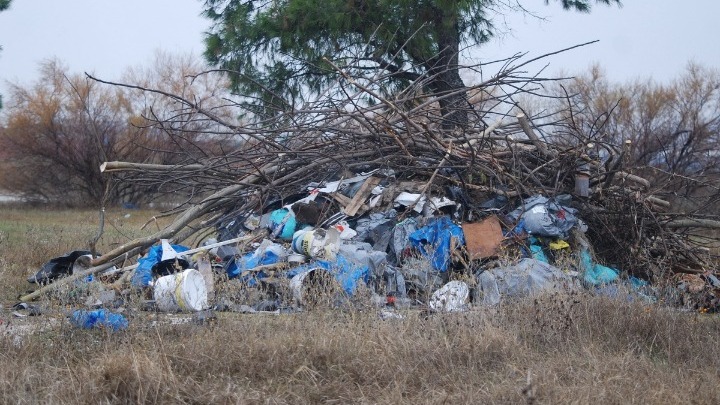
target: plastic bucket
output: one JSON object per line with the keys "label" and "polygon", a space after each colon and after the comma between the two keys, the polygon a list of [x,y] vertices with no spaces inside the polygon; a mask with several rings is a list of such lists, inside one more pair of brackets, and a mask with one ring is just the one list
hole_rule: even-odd
{"label": "plastic bucket", "polygon": [[154,287],[154,299],[159,310],[166,312],[191,311],[200,311],[208,307],[208,298],[206,286],[203,276],[198,270],[192,269],[188,269],[183,272],[161,277],[156,280]]}
{"label": "plastic bucket", "polygon": [[331,304],[336,297],[343,294],[342,288],[330,272],[321,268],[313,268],[296,275],[290,280],[290,287],[294,299],[297,304],[304,307],[315,307],[324,304]]}

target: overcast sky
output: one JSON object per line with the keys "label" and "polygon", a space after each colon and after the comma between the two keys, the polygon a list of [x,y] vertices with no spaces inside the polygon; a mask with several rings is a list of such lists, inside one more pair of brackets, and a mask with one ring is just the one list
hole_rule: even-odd
{"label": "overcast sky", "polygon": [[[548,72],[554,73],[561,69],[569,73],[585,71],[594,62],[601,63],[611,80],[621,80],[651,77],[658,81],[667,81],[677,76],[690,60],[715,68],[720,68],[720,0],[623,0],[624,7],[595,6],[591,14],[563,12],[556,3],[546,7],[543,0],[522,0],[523,4],[547,18],[545,22],[529,17],[511,15],[506,18],[513,32],[478,50],[474,55],[486,60],[509,56],[518,52],[529,52],[529,56],[535,56],[584,42],[597,40],[601,42],[546,60],[551,63]],[[71,72],[94,72],[100,79],[115,80],[129,66],[150,65],[155,50],[201,55],[203,33],[209,26],[208,21],[200,16],[203,2],[199,0],[13,0],[10,9],[0,13],[0,44],[4,48],[0,53],[0,91],[6,94],[6,80],[25,84],[32,83],[38,77],[38,63],[54,56],[69,66]]]}

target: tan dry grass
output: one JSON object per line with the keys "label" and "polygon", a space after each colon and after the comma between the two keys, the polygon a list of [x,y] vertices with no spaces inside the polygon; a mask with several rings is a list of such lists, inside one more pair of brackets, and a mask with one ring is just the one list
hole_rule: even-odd
{"label": "tan dry grass", "polygon": [[[427,316],[407,311],[405,319],[381,321],[374,309],[321,311],[281,316],[221,314],[215,323],[204,325],[170,323],[167,316],[130,310],[130,330],[114,334],[105,331],[73,329],[62,317],[62,308],[54,307],[53,313],[35,318],[13,319],[7,311],[0,311],[0,403],[482,403],[720,403],[720,319],[634,302],[630,303],[581,293],[566,294],[556,293],[468,313]],[[2,295],[11,296],[5,286],[25,283],[26,269],[78,245],[87,235],[85,226],[67,218],[78,213],[34,213],[13,220],[3,211],[0,229],[14,239],[12,249],[3,246]],[[21,337],[8,333],[7,323],[27,327],[37,332]],[[42,235],[58,226],[65,235],[63,244]],[[30,250],[16,251],[17,246],[31,246]]]}
{"label": "tan dry grass", "polygon": [[[444,403],[719,403],[720,347],[716,342],[720,332],[718,319],[596,297],[553,295],[504,305],[496,310],[426,317],[410,312],[404,320],[380,321],[374,312],[316,312],[284,316],[224,315],[213,325],[152,323],[144,313],[132,319],[129,331],[117,334],[73,329],[66,324],[42,335],[33,335],[18,345],[7,339],[1,340],[0,403]],[[556,305],[560,301],[580,301],[563,312]]]}

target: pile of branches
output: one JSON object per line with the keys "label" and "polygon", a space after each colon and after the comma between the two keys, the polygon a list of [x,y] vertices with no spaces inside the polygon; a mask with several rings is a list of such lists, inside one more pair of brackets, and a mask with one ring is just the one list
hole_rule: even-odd
{"label": "pile of branches", "polygon": [[[134,240],[95,259],[89,272],[97,272],[136,254],[161,239],[197,243],[218,229],[216,224],[245,212],[261,212],[268,202],[307,192],[307,185],[341,179],[372,170],[391,174],[396,183],[411,181],[422,186],[419,191],[428,196],[442,194],[449,185],[460,189],[468,197],[462,221],[479,220],[482,213],[474,207],[490,197],[503,195],[516,204],[533,195],[572,194],[580,216],[588,225],[588,236],[597,256],[607,263],[645,277],[656,277],[676,272],[701,273],[713,268],[714,259],[704,242],[714,242],[710,230],[720,228],[717,218],[701,214],[718,201],[714,190],[692,212],[676,210],[672,197],[683,187],[706,181],[702,179],[655,177],[651,168],[628,165],[629,144],[612,145],[573,126],[568,118],[583,112],[564,110],[531,115],[521,104],[529,95],[539,95],[547,84],[555,80],[525,73],[529,61],[523,62],[520,55],[499,62],[500,71],[473,87],[458,90],[466,94],[467,104],[459,107],[466,110],[470,123],[450,130],[437,101],[455,94],[428,94],[426,82],[418,79],[399,92],[384,91],[381,78],[353,75],[350,68],[337,67],[337,83],[314,100],[293,108],[281,107],[271,115],[230,122],[184,96],[146,89],[169,97],[182,107],[167,117],[147,116],[151,124],[159,127],[172,139],[197,139],[199,128],[213,128],[200,134],[206,141],[215,137],[235,140],[224,145],[220,154],[208,155],[200,148],[189,148],[179,163],[171,166],[140,162],[105,162],[100,169],[120,182],[131,182],[155,190],[162,195],[184,196],[185,202],[163,214],[175,216],[171,224],[148,237]],[[469,66],[465,68],[480,75],[486,66]],[[241,114],[242,102],[227,102]],[[586,192],[576,182],[587,180]],[[123,84],[103,82],[114,85],[139,88]]]}

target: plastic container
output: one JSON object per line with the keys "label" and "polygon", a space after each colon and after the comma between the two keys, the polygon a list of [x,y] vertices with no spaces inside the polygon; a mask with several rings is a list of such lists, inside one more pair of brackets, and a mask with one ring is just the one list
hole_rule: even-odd
{"label": "plastic container", "polygon": [[340,232],[333,228],[328,230],[320,229],[306,229],[295,232],[292,239],[292,249],[296,252],[314,258],[324,258],[328,260],[334,260],[339,249],[340,241]]}
{"label": "plastic container", "polygon": [[298,274],[291,278],[290,283],[290,287],[295,301],[298,305],[306,307],[313,307],[323,303],[327,304],[332,303],[333,299],[342,293],[342,288],[333,275],[327,270],[320,268],[312,268],[304,272]]}
{"label": "plastic container", "polygon": [[70,317],[70,321],[74,326],[85,329],[100,328],[108,328],[114,331],[125,329],[128,327],[128,320],[123,315],[111,312],[105,309],[100,309],[91,311],[83,310],[75,310]]}
{"label": "plastic container", "polygon": [[188,269],[182,272],[158,278],[154,285],[154,299],[159,310],[165,312],[192,311],[200,311],[208,307],[208,296],[205,281],[202,274],[198,270],[192,269]]}
{"label": "plastic container", "polygon": [[296,229],[297,225],[294,214],[288,208],[283,208],[273,211],[270,215],[269,222],[269,226],[272,231],[273,237],[278,237],[284,240],[291,240]]}

